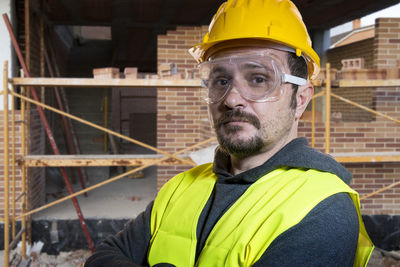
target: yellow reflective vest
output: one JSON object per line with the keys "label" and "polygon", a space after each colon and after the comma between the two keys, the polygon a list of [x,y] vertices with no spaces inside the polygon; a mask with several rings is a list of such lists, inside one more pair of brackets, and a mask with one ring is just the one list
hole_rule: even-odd
{"label": "yellow reflective vest", "polygon": [[213,190],[217,177],[212,170],[212,164],[205,164],[179,174],[166,183],[159,193],[155,200],[151,216],[151,239],[148,254],[148,261],[151,267],[158,263],[169,263],[179,267],[202,266],[206,267],[237,266],[252,266],[263,254],[274,239],[287,230],[297,224],[320,202],[333,194],[345,192],[350,195],[357,209],[360,227],[358,243],[354,266],[366,266],[373,249],[373,245],[369,238],[362,221],[358,194],[334,174],[311,169],[289,168],[276,169],[262,177],[250,186],[245,192],[229,209],[216,224],[208,237],[199,257],[195,260],[197,240],[197,223],[201,213]]}

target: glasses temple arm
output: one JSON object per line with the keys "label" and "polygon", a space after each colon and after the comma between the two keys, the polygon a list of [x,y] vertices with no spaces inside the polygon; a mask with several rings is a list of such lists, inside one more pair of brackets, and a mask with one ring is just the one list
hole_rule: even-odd
{"label": "glasses temple arm", "polygon": [[288,74],[283,73],[282,78],[282,82],[285,83],[290,83],[301,86],[307,84],[307,80],[306,79],[295,76]]}

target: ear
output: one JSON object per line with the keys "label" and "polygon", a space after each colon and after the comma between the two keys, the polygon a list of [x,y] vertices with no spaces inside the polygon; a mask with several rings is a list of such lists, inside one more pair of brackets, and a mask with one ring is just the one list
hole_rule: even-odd
{"label": "ear", "polygon": [[298,90],[296,96],[297,104],[295,112],[295,117],[297,120],[300,119],[312,97],[314,92],[314,88],[312,84],[310,82],[305,85],[301,86],[298,87]]}

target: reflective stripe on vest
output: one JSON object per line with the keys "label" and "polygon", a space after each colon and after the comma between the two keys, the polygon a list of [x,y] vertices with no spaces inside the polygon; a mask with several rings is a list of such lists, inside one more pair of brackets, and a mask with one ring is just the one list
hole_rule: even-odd
{"label": "reflective stripe on vest", "polygon": [[250,186],[245,192],[229,209],[216,224],[208,237],[199,257],[195,263],[197,239],[197,223],[201,213],[213,190],[217,177],[212,171],[212,164],[205,164],[178,175],[165,184],[155,200],[151,216],[151,231],[152,237],[148,254],[148,259],[150,266],[160,263],[171,263],[178,267],[198,266],[202,267],[241,266],[251,266],[260,258],[271,243],[281,234],[298,223],[321,201],[336,193],[345,192],[350,195],[357,209],[360,225],[360,233],[354,266],[365,266],[374,248],[366,232],[361,216],[358,194],[333,174],[310,169],[282,168],[273,171],[262,177]]}

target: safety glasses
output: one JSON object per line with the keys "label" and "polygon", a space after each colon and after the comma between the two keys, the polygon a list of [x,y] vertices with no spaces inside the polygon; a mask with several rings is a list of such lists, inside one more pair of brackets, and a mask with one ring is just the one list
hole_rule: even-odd
{"label": "safety glasses", "polygon": [[287,74],[283,72],[283,67],[279,60],[269,55],[261,54],[244,54],[246,55],[234,56],[207,61],[199,64],[200,75],[203,83],[202,94],[202,98],[208,103],[217,103],[224,99],[230,90],[234,87],[242,97],[249,101],[258,102],[271,102],[279,100],[283,91],[281,86],[285,83],[290,83],[298,85],[305,85],[308,81],[302,78]]}

